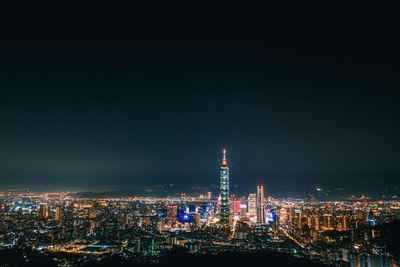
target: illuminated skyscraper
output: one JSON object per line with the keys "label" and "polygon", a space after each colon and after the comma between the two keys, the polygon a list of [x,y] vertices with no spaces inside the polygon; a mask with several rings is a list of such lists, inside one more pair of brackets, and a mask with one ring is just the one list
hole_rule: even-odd
{"label": "illuminated skyscraper", "polygon": [[61,216],[61,209],[60,211],[61,207],[59,206],[57,206],[56,209],[54,217],[56,221],[60,220]]}
{"label": "illuminated skyscraper", "polygon": [[245,203],[241,203],[240,206],[240,219],[246,219],[247,217],[247,204]]}
{"label": "illuminated skyscraper", "polygon": [[124,227],[127,227],[129,224],[129,216],[127,212],[124,216]]}
{"label": "illuminated skyscraper", "polygon": [[255,193],[250,193],[248,199],[248,216],[252,222],[254,222],[256,221],[257,207],[257,197]]}
{"label": "illuminated skyscraper", "polygon": [[280,221],[279,217],[276,212],[277,211],[273,211],[272,213],[273,217],[272,226],[273,231],[276,232],[279,230],[280,225]]}
{"label": "illuminated skyscraper", "polygon": [[222,164],[220,171],[220,186],[221,202],[220,219],[220,223],[222,224],[229,225],[229,194],[229,168],[227,165],[226,152],[225,148],[223,151],[223,155]]}
{"label": "illuminated skyscraper", "polygon": [[241,200],[234,200],[233,203],[233,209],[234,215],[238,215],[239,216],[241,212]]}
{"label": "illuminated skyscraper", "polygon": [[257,187],[257,223],[261,223],[259,224],[265,223],[265,219],[264,204],[264,196],[263,187],[264,186],[260,185],[258,186]]}
{"label": "illuminated skyscraper", "polygon": [[323,226],[325,230],[333,230],[333,226],[332,221],[333,216],[330,214],[324,214],[323,217]]}
{"label": "illuminated skyscraper", "polygon": [[311,218],[311,228],[317,230],[315,231],[319,231],[320,229],[320,221],[318,216],[316,215],[312,215]]}
{"label": "illuminated skyscraper", "polygon": [[168,206],[167,207],[167,222],[170,227],[176,223],[177,219],[177,208],[179,208],[175,205],[170,205]]}
{"label": "illuminated skyscraper", "polygon": [[41,204],[40,205],[39,212],[39,216],[43,218],[47,218],[48,214],[48,209],[47,204],[43,203]]}

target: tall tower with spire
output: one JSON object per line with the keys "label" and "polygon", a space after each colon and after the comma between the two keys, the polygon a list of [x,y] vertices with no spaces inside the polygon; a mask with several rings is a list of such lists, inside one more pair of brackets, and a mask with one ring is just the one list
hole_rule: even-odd
{"label": "tall tower with spire", "polygon": [[229,168],[227,165],[226,152],[225,148],[223,151],[223,155],[222,164],[220,170],[220,192],[221,200],[220,219],[220,223],[229,226],[229,217],[230,213],[229,204]]}

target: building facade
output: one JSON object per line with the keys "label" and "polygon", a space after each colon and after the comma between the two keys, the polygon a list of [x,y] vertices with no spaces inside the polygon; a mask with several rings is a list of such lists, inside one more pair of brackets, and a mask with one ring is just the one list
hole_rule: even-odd
{"label": "building facade", "polygon": [[251,221],[254,222],[256,221],[257,213],[257,195],[254,193],[250,193],[248,197],[248,216]]}
{"label": "building facade", "polygon": [[260,224],[261,224],[265,223],[265,219],[264,204],[264,194],[263,187],[264,186],[261,185],[257,186],[257,220],[256,222]]}
{"label": "building facade", "polygon": [[227,166],[226,151],[224,148],[223,152],[223,156],[222,163],[220,171],[220,190],[221,200],[220,219],[220,223],[225,225],[228,226],[230,221],[229,194],[229,167]]}

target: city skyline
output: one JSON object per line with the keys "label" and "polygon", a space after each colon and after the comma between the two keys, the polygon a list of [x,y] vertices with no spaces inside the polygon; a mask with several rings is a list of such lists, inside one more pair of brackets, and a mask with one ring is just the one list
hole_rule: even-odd
{"label": "city skyline", "polygon": [[[227,188],[228,200],[230,188],[229,169],[227,165],[226,148],[222,148],[222,152],[223,156],[220,173],[220,182],[213,181],[210,185],[202,184],[187,184],[183,185],[168,183],[155,185],[143,184],[135,187],[106,186],[103,184],[97,187],[92,185],[86,186],[81,185],[75,188],[66,188],[62,186],[53,186],[53,188],[48,188],[39,186],[11,187],[4,186],[2,190],[8,191],[21,190],[21,189],[36,192],[51,192],[55,191],[76,192],[100,194],[104,194],[104,196],[110,196],[115,195],[136,197],[137,196],[157,196],[155,197],[178,195],[182,192],[187,192],[193,196],[206,193],[206,192],[221,193],[223,180],[222,176],[227,175]],[[366,197],[374,199],[389,199],[396,198],[400,192],[399,188],[395,186],[391,187],[387,185],[385,190],[370,191],[366,190],[361,186],[356,190],[347,188],[347,191],[341,186],[324,186],[322,182],[299,187],[299,184],[292,184],[293,188],[285,184],[280,184],[287,192],[284,194],[275,192],[276,185],[272,184],[267,180],[265,184],[273,188],[267,191],[267,195],[277,198],[288,198],[330,200],[355,199]],[[257,192],[257,203],[259,199],[259,186],[264,194],[263,184],[253,182],[249,184],[241,184],[235,183],[233,186],[233,194],[241,195],[245,195],[252,192]],[[222,173],[223,168],[227,170],[227,173]],[[256,186],[258,190],[253,190]]]}

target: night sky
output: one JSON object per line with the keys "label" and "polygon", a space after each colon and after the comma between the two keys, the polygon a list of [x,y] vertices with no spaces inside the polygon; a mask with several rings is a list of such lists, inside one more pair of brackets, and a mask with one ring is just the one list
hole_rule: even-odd
{"label": "night sky", "polygon": [[307,187],[320,186],[370,192],[397,185],[400,175],[399,45],[389,21],[358,23],[324,24],[311,28],[285,25],[253,28],[223,29],[142,29],[118,39],[118,35],[75,40],[40,38],[33,40],[14,39],[1,41],[0,49],[0,184],[1,188],[77,189],[133,188],[144,185],[173,184],[178,187],[219,183],[218,171],[222,149],[227,148],[232,184],[238,184],[237,193],[246,193],[263,183],[267,194],[280,195]]}

